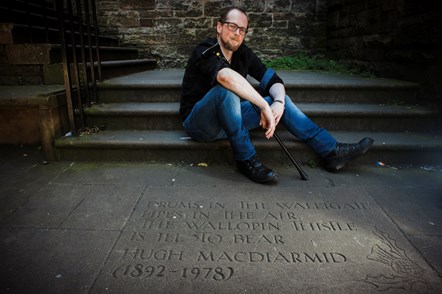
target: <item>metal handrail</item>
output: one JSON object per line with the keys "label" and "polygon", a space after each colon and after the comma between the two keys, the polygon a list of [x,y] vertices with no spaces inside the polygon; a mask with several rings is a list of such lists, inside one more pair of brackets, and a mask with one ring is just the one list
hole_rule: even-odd
{"label": "metal handrail", "polygon": [[[101,74],[101,62],[98,38],[97,18],[95,0],[54,0],[59,23],[64,79],[67,99],[69,123],[72,134],[76,135],[86,127],[84,109],[98,102],[97,94],[97,80],[96,76],[98,76],[98,81],[102,81]],[[90,73],[86,68],[89,63]],[[91,24],[90,16],[91,14],[93,19]],[[94,38],[92,38],[92,32],[94,32]],[[76,36],[79,36],[77,43]]]}

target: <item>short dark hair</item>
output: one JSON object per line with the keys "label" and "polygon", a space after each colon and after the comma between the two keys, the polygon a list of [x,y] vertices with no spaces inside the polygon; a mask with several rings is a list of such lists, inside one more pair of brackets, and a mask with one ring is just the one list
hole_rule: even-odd
{"label": "short dark hair", "polygon": [[226,8],[221,15],[218,21],[218,22],[223,23],[225,23],[227,20],[228,15],[231,11],[236,10],[237,10],[244,14],[247,18],[248,19],[247,13],[242,8],[234,6],[233,6]]}

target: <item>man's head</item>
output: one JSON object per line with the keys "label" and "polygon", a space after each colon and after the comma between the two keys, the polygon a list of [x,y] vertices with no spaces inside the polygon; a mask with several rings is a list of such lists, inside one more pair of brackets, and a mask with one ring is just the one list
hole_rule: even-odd
{"label": "man's head", "polygon": [[248,24],[248,20],[247,15],[245,11],[237,7],[230,7],[225,10],[218,21],[217,26],[217,35],[218,39],[222,46],[231,51],[236,51],[244,41],[245,36],[247,32]]}

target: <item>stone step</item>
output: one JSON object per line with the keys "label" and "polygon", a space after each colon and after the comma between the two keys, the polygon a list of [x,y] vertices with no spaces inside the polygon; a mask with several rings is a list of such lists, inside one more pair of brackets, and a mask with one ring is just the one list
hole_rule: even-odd
{"label": "stone step", "polygon": [[[37,44],[46,43],[53,44],[60,43],[60,33],[58,28],[48,28],[47,30],[39,24],[39,26],[30,26],[22,24],[6,23],[0,23],[0,44],[28,44],[32,43]],[[119,46],[119,41],[117,38],[106,36],[99,36],[99,42],[100,46]],[[76,44],[80,44],[80,35],[77,31],[75,35]],[[69,40],[71,39],[70,33],[68,30],[66,38]],[[91,37],[93,45],[95,42],[95,37],[93,34]],[[87,35],[85,32],[84,37],[85,42],[87,42]]]}
{"label": "stone step", "polygon": [[[31,65],[25,64],[5,64],[0,67],[0,84],[5,85],[20,85],[24,84],[29,85],[55,85],[64,84],[63,70],[63,66],[60,62],[55,64],[35,64]],[[101,64],[103,78],[106,79],[128,74],[154,69],[156,66],[156,60],[152,59],[136,59],[132,60],[103,61]]]}
{"label": "stone step", "polygon": [[[364,131],[418,131],[426,129],[428,131],[434,130],[438,127],[437,120],[438,112],[430,108],[421,106],[401,106],[372,104],[298,103],[297,106],[315,122],[319,125],[329,130]],[[106,129],[167,130],[178,130],[182,128],[179,116],[179,103],[164,103],[159,102],[153,103],[115,103],[99,104],[85,110],[87,124],[91,126],[101,126],[106,125]]]}
{"label": "stone step", "polygon": [[[156,60],[152,59],[134,59],[130,60],[121,60],[101,61],[101,70],[103,79],[106,79],[120,76],[153,69],[156,68]],[[63,70],[63,66],[60,62],[60,64],[56,64],[46,65],[43,66],[44,70],[44,76],[45,84],[64,84]],[[90,71],[90,63],[87,63],[88,75]],[[97,70],[97,62],[95,62],[94,66]],[[96,73],[96,77],[98,78],[98,73]]]}
{"label": "stone step", "polygon": [[[117,131],[106,131],[74,137],[62,137],[55,141],[58,160],[81,161],[143,161],[196,163],[200,162],[213,163],[222,163],[226,162],[233,163],[232,154],[229,142],[224,140],[208,143],[193,142],[184,131],[152,131],[121,130]],[[427,164],[436,165],[442,163],[442,137],[433,135],[419,133],[379,132],[332,132],[333,136],[340,142],[356,142],[363,137],[368,136],[372,137],[375,141],[374,145],[367,154],[354,161],[351,165],[366,164],[374,164],[379,161],[385,164]],[[274,139],[266,140],[261,132],[252,132],[252,139],[257,151],[258,156],[264,161],[279,164],[291,164],[286,155]],[[291,137],[289,133],[283,131],[278,134],[294,157],[301,163],[319,159],[315,153],[304,144]]]}
{"label": "stone step", "polygon": [[[359,77],[351,75],[321,72],[301,71],[277,71],[284,81],[288,94],[297,103],[301,102],[320,103],[333,103],[338,102],[342,103],[411,104],[416,103],[418,85],[414,83],[389,79]],[[103,103],[128,102],[176,102],[180,101],[181,86],[184,70],[180,69],[158,70],[142,72],[104,81],[99,87],[99,101]],[[259,84],[253,79],[248,78],[255,87]]]}
{"label": "stone step", "polygon": [[[42,64],[40,65],[60,63],[62,58],[61,53],[61,45],[57,44],[8,44],[4,46],[4,55],[9,64]],[[114,47],[100,46],[100,56],[102,61],[105,61],[134,59],[138,58],[138,50],[134,48]],[[68,49],[68,56],[72,56],[72,48],[71,45]],[[80,46],[76,46],[78,53],[78,58],[80,58]],[[95,57],[95,47],[93,47],[93,53]]]}
{"label": "stone step", "polygon": [[[157,65],[157,61],[154,59],[134,59],[130,60],[119,60],[105,61],[101,62],[101,66],[103,79],[108,79],[135,73],[155,69]],[[95,62],[95,68],[97,65]]]}
{"label": "stone step", "polygon": [[[283,79],[288,93],[299,107],[318,124],[329,129],[340,142],[355,142],[366,136],[372,136],[376,142],[370,153],[354,162],[354,164],[372,163],[379,161],[390,163],[422,163],[431,164],[442,161],[442,139],[427,132],[433,128],[437,128],[439,119],[436,111],[422,106],[406,106],[402,104],[415,101],[418,84],[386,79],[370,79],[346,75],[312,72],[294,72],[282,71],[278,72]],[[198,143],[190,140],[180,126],[178,111],[183,70],[155,70],[137,73],[107,80],[99,84],[99,104],[85,110],[86,122],[88,126],[99,126],[106,125],[105,131],[74,137],[63,137],[55,142],[59,160],[128,160],[206,162],[232,162],[232,153],[227,140],[210,143]],[[251,136],[260,157],[280,163],[288,163],[287,157],[275,140],[266,140],[261,130],[253,130]],[[317,160],[317,156],[307,147],[295,139],[281,127],[278,132],[290,150],[302,161]],[[258,82],[250,80],[255,87]]]}

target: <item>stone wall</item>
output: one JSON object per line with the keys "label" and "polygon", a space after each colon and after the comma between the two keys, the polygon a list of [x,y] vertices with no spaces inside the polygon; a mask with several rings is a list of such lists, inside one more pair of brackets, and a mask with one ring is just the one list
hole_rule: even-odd
{"label": "stone wall", "polygon": [[292,55],[299,52],[326,54],[327,57],[371,70],[379,76],[395,78],[418,82],[423,86],[422,97],[429,100],[442,101],[442,48],[441,44],[442,22],[438,20],[441,13],[439,0],[245,0],[97,0],[97,6],[102,33],[118,37],[123,46],[140,48],[140,58],[155,58],[158,62],[159,68],[182,68],[185,64],[189,54],[194,45],[206,37],[215,35],[215,26],[220,13],[226,7],[234,5],[244,8],[249,15],[251,29],[245,40],[263,59]]}
{"label": "stone wall", "polygon": [[442,48],[441,44],[442,36],[442,23],[440,19],[441,11],[440,0],[328,0],[327,35],[327,54],[332,58],[345,61],[354,65],[359,65],[370,69],[380,76],[397,78],[417,82],[423,86],[422,99],[433,100],[439,103],[442,101]]}
{"label": "stone wall", "polygon": [[122,45],[139,48],[141,58],[156,58],[160,68],[183,67],[194,45],[208,36],[215,36],[215,26],[221,12],[224,8],[233,5],[242,7],[248,12],[250,31],[245,40],[257,53],[261,58],[266,59],[274,57],[292,55],[298,52],[321,52],[325,49],[326,29],[326,0],[233,0],[226,1],[214,0],[97,0],[97,8],[99,16],[99,22],[102,26],[101,32],[119,37]]}

